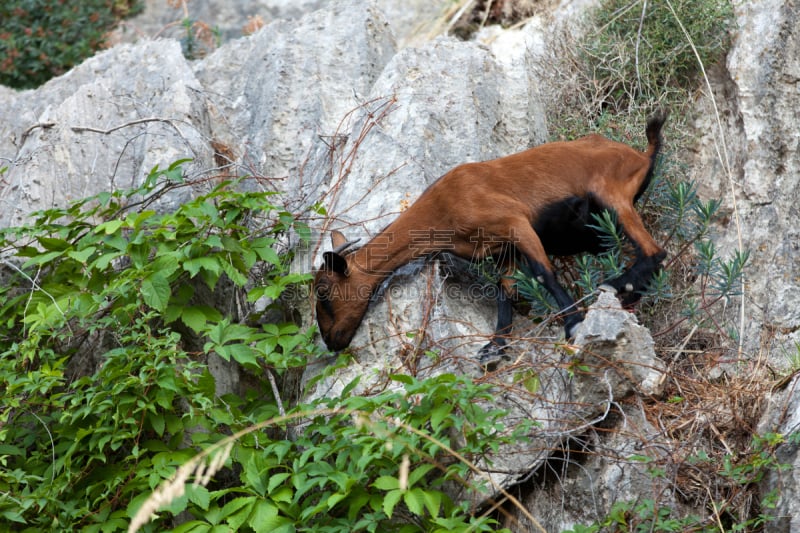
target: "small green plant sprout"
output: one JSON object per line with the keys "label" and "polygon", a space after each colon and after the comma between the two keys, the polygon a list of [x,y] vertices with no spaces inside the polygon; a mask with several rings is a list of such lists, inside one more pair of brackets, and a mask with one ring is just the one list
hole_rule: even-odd
{"label": "small green plant sprout", "polygon": [[794,375],[795,373],[800,372],[800,342],[794,342],[794,351],[789,351],[786,353],[786,357],[788,365],[787,373],[790,375]]}
{"label": "small green plant sprout", "polygon": [[221,43],[221,30],[217,27],[212,27],[205,22],[194,20],[188,16],[181,21],[181,26],[183,29],[183,35],[180,40],[183,53],[186,58],[192,60],[199,59],[207,55],[212,51],[219,47]]}

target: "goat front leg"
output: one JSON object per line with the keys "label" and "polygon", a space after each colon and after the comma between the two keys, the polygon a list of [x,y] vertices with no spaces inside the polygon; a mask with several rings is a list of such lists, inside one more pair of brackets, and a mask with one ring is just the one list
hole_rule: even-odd
{"label": "goat front leg", "polygon": [[[558,284],[552,267],[540,239],[527,220],[528,219],[498,219],[495,231],[488,233],[495,239],[512,245],[527,262],[536,278],[555,299],[560,310],[559,315],[563,317],[566,338],[573,338],[578,324],[583,321],[584,315],[577,309],[575,300]],[[510,276],[502,279],[498,299],[498,318],[496,330],[490,343],[483,347],[480,352],[481,363],[487,366],[498,361],[503,355],[507,342],[507,334],[511,331],[512,313],[511,295],[513,291]],[[513,262],[507,266],[512,266]]]}
{"label": "goat front leg", "polygon": [[556,280],[553,268],[547,256],[543,246],[538,236],[529,224],[519,224],[514,226],[514,230],[519,239],[514,243],[518,251],[523,255],[532,271],[534,276],[554,298],[559,308],[559,315],[563,318],[566,338],[570,339],[574,338],[577,325],[583,321],[584,315],[577,307],[575,301]]}
{"label": "goat front leg", "polygon": [[584,314],[578,309],[575,301],[563,288],[557,281],[553,270],[535,260],[528,259],[529,264],[534,276],[554,298],[559,308],[559,316],[563,319],[564,323],[565,337],[568,339],[574,339],[577,327],[584,319]]}

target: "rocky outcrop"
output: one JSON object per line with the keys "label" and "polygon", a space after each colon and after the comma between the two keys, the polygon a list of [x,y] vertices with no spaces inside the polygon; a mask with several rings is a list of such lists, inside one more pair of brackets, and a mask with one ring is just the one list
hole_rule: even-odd
{"label": "rocky outcrop", "polygon": [[[424,41],[412,12],[429,14],[444,7],[438,2],[409,3],[350,1],[292,3],[298,13],[279,12],[254,36],[230,41],[198,61],[186,61],[177,40],[145,40],[113,47],[36,90],[16,92],[0,87],[0,163],[10,169],[0,176],[0,226],[19,224],[31,212],[106,190],[139,185],[151,168],[189,157],[191,178],[226,173],[256,175],[253,185],[283,192],[286,201],[298,212],[320,202],[329,216],[311,221],[318,240],[307,250],[298,250],[295,268],[309,272],[318,263],[329,229],[341,229],[351,238],[369,238],[451,166],[517,151],[547,139],[542,92],[547,90],[535,74],[554,23],[568,24],[581,2],[565,2],[553,19],[537,18],[517,30],[498,30],[483,44],[442,37]],[[662,457],[672,444],[644,414],[638,399],[660,394],[665,368],[653,352],[653,339],[610,294],[599,293],[573,345],[563,345],[557,331],[517,316],[511,361],[487,375],[473,357],[493,327],[496,309],[491,290],[461,264],[444,260],[409,264],[384,284],[353,342],[355,362],[340,374],[318,382],[313,395],[335,394],[356,374],[379,380],[391,372],[461,372],[495,382],[500,405],[510,408],[510,421],[543,420],[529,444],[507,452],[495,481],[506,488],[522,482],[524,503],[550,532],[600,518],[614,502],[667,491],[632,456]],[[720,124],[708,97],[699,98],[695,123],[699,139],[691,171],[705,196],[723,196],[728,217],[718,244],[728,253],[740,248],[751,250],[743,309],[733,310],[741,329],[743,361],[762,354],[774,368],[786,369],[800,330],[796,187],[800,170],[798,9],[794,2],[771,1],[736,3],[738,29],[727,64],[710,73]],[[764,491],[779,489],[780,531],[800,531],[798,503],[800,460],[795,443],[779,447],[780,460],[794,469],[766,476]],[[759,432],[797,433],[797,377],[772,393]],[[163,200],[163,209],[197,192],[184,188]],[[583,445],[590,458],[572,461],[567,455]],[[668,493],[661,502],[677,509],[686,504]],[[299,303],[306,325],[313,319],[306,303]],[[327,362],[309,364],[307,380]],[[433,348],[443,355],[434,361],[425,354]],[[279,3],[258,3],[269,11]]]}
{"label": "rocky outcrop", "polygon": [[800,178],[800,129],[798,125],[798,84],[800,80],[800,37],[797,30],[800,11],[794,2],[767,1],[754,4],[745,2],[736,6],[736,20],[740,30],[733,38],[733,45],[726,64],[710,71],[713,95],[699,100],[696,127],[701,136],[696,157],[692,166],[692,174],[706,195],[722,198],[730,221],[720,242],[728,252],[738,249],[749,249],[752,253],[747,273],[743,337],[748,353],[767,348],[776,340],[780,345],[789,346],[799,339],[796,332],[800,326],[800,302],[797,289],[798,241],[797,221],[800,214],[793,194]]}
{"label": "rocky outcrop", "polygon": [[[737,30],[726,64],[710,73],[714,101],[707,96],[699,101],[696,127],[701,136],[692,166],[693,176],[707,194],[723,198],[729,222],[721,229],[720,246],[729,254],[739,249],[750,250],[743,303],[732,312],[741,326],[742,352],[748,358],[765,357],[772,368],[784,372],[796,372],[785,387],[768,395],[769,406],[758,428],[758,433],[776,432],[787,435],[800,431],[797,409],[800,396],[796,357],[800,340],[800,252],[798,222],[800,218],[796,193],[800,179],[800,6],[796,2],[769,0],[761,2],[734,2]],[[796,442],[786,443],[778,448],[778,461],[790,467],[782,472],[776,472],[765,482],[764,493],[776,490],[780,497],[776,515],[782,517],[769,531],[800,531],[799,482],[800,456]]]}
{"label": "rocky outcrop", "polygon": [[[159,164],[163,167],[180,158],[193,158],[193,171],[210,167],[213,151],[209,141],[208,112],[201,95],[201,87],[175,41],[148,41],[135,46],[119,47],[92,58],[67,74],[36,90],[6,95],[10,98],[0,108],[15,111],[3,122],[1,138],[12,141],[1,148],[11,164],[5,177],[7,184],[0,192],[0,200],[4,205],[0,218],[0,226],[19,225],[32,210],[56,206],[103,191],[138,186],[148,171]],[[187,199],[188,190],[183,197],[172,197],[171,203]]]}

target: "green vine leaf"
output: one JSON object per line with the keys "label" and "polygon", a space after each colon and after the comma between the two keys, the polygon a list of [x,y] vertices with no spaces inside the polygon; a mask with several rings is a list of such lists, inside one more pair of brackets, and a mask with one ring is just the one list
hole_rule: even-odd
{"label": "green vine leaf", "polygon": [[142,279],[141,290],[144,302],[152,308],[160,312],[165,312],[171,295],[171,288],[168,280],[161,272],[155,272],[143,280]]}

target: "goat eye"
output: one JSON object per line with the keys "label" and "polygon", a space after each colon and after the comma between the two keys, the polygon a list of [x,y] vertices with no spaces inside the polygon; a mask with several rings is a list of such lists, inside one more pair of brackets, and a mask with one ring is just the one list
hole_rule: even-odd
{"label": "goat eye", "polygon": [[316,285],[314,288],[314,293],[315,297],[319,300],[328,300],[329,294],[329,288],[324,285]]}

